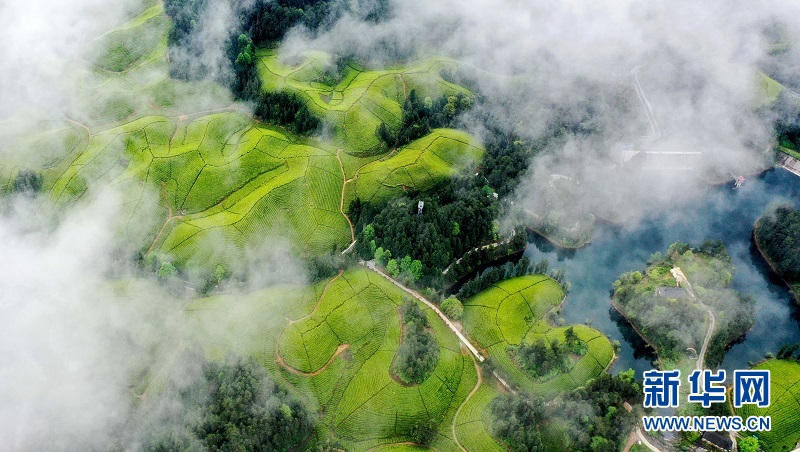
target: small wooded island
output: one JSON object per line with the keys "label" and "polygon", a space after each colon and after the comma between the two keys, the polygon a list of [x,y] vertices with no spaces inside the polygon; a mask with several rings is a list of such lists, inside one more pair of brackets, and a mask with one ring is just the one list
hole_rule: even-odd
{"label": "small wooded island", "polygon": [[729,288],[735,268],[723,244],[718,241],[707,241],[695,249],[686,243],[677,242],[670,246],[664,256],[659,252],[652,255],[644,272],[636,271],[625,273],[613,284],[614,292],[612,306],[626,318],[637,332],[655,351],[658,356],[658,366],[662,368],[673,368],[695,360],[706,350],[704,358],[706,367],[716,367],[721,363],[727,346],[745,334],[754,323],[754,300]]}

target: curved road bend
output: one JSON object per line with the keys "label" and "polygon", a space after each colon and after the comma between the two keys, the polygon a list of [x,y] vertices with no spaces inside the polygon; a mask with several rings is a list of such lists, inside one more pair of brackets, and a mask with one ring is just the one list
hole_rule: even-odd
{"label": "curved road bend", "polygon": [[711,309],[700,300],[692,288],[688,280],[680,268],[677,266],[670,270],[673,276],[680,285],[685,285],[685,287],[694,300],[698,302],[707,311],[709,318],[709,326],[701,349],[699,354],[696,368],[701,371],[704,367],[704,360],[711,337],[715,328],[716,320],[715,316]]}

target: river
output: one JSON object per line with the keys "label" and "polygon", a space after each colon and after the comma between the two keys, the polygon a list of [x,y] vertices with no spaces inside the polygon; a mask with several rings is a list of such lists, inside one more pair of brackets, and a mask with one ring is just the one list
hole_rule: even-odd
{"label": "river", "polygon": [[569,323],[588,323],[621,344],[612,372],[633,368],[639,376],[644,371],[652,368],[652,358],[641,339],[610,308],[612,284],[622,272],[645,269],[648,257],[656,251],[664,252],[668,246],[678,240],[696,245],[707,239],[720,239],[726,246],[737,268],[731,285],[734,289],[753,295],[756,300],[756,315],[754,328],[727,352],[722,368],[729,371],[748,367],[748,361],[760,361],[767,352],[776,352],[781,345],[800,341],[800,310],[786,287],[772,275],[751,240],[753,224],[769,204],[787,201],[797,206],[800,199],[800,178],[782,169],[773,169],[758,177],[749,178],[740,189],[732,189],[731,185],[707,188],[706,192],[691,204],[650,217],[633,227],[622,227],[598,223],[592,242],[584,248],[572,251],[558,250],[541,237],[533,238],[524,253],[534,261],[548,258],[551,268],[565,268],[572,288],[560,314]]}

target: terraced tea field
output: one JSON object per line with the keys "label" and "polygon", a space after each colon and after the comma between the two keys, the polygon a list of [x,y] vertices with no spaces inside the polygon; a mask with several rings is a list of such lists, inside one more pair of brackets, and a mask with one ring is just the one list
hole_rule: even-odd
{"label": "terraced tea field", "polygon": [[771,416],[771,432],[760,432],[756,434],[761,445],[765,450],[776,451],[784,451],[793,450],[800,437],[800,419],[797,415],[800,410],[800,363],[794,360],[770,359],[757,365],[752,369],[770,370],[770,406],[766,408],[759,408],[753,405],[747,404],[734,411],[744,418],[751,416]]}
{"label": "terraced tea field", "polygon": [[[222,356],[229,351],[257,356],[267,369],[295,388],[312,409],[319,410],[322,418],[321,432],[332,434],[351,450],[361,450],[380,445],[410,441],[409,432],[415,422],[433,420],[439,427],[435,443],[440,450],[455,450],[451,426],[455,412],[476,384],[476,370],[469,355],[460,348],[458,340],[432,310],[424,308],[440,348],[438,363],[432,375],[419,385],[406,385],[395,380],[390,373],[391,364],[400,342],[400,317],[398,309],[405,293],[377,274],[365,269],[354,269],[309,288],[278,287],[242,296],[219,296],[196,300],[186,307],[191,319],[187,331],[199,331],[196,338],[212,356]],[[213,339],[194,325],[215,324],[219,329]],[[458,419],[467,419],[463,409]]]}
{"label": "terraced tea field", "polygon": [[481,347],[487,351],[506,375],[510,375],[520,387],[532,393],[549,396],[581,386],[607,369],[614,359],[613,347],[607,337],[597,330],[583,325],[573,325],[574,331],[588,345],[588,351],[575,362],[568,372],[559,374],[545,381],[535,380],[516,365],[507,352],[509,345],[530,344],[542,337],[547,344],[554,339],[564,343],[564,333],[569,327],[554,327],[549,322],[548,315],[560,306],[565,295],[558,283],[550,277],[542,275],[530,275],[503,281],[471,298],[464,303],[463,325]]}

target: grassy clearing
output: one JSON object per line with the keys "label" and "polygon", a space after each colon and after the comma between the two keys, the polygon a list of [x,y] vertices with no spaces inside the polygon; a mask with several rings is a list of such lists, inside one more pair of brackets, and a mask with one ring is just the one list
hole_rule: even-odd
{"label": "grassy clearing", "polygon": [[771,416],[772,428],[770,432],[760,432],[756,434],[761,445],[765,450],[784,451],[792,450],[800,438],[800,384],[800,363],[794,360],[772,359],[756,365],[753,369],[770,370],[771,383],[770,392],[771,399],[769,408],[759,408],[752,405],[745,405],[741,408],[735,410],[737,414],[745,418],[751,416]]}
{"label": "grassy clearing", "polygon": [[597,330],[581,325],[573,325],[575,333],[588,345],[588,350],[584,355],[571,360],[571,367],[567,373],[560,373],[545,380],[531,378],[528,373],[519,368],[509,356],[507,350],[510,345],[531,344],[541,338],[548,342],[556,338],[561,344],[565,342],[564,334],[568,327],[554,327],[549,322],[549,314],[557,309],[564,297],[564,292],[555,280],[545,275],[531,275],[503,281],[465,301],[462,323],[479,345],[487,350],[503,372],[512,377],[518,385],[529,392],[549,396],[581,386],[587,381],[602,373],[615,357],[610,340]]}

